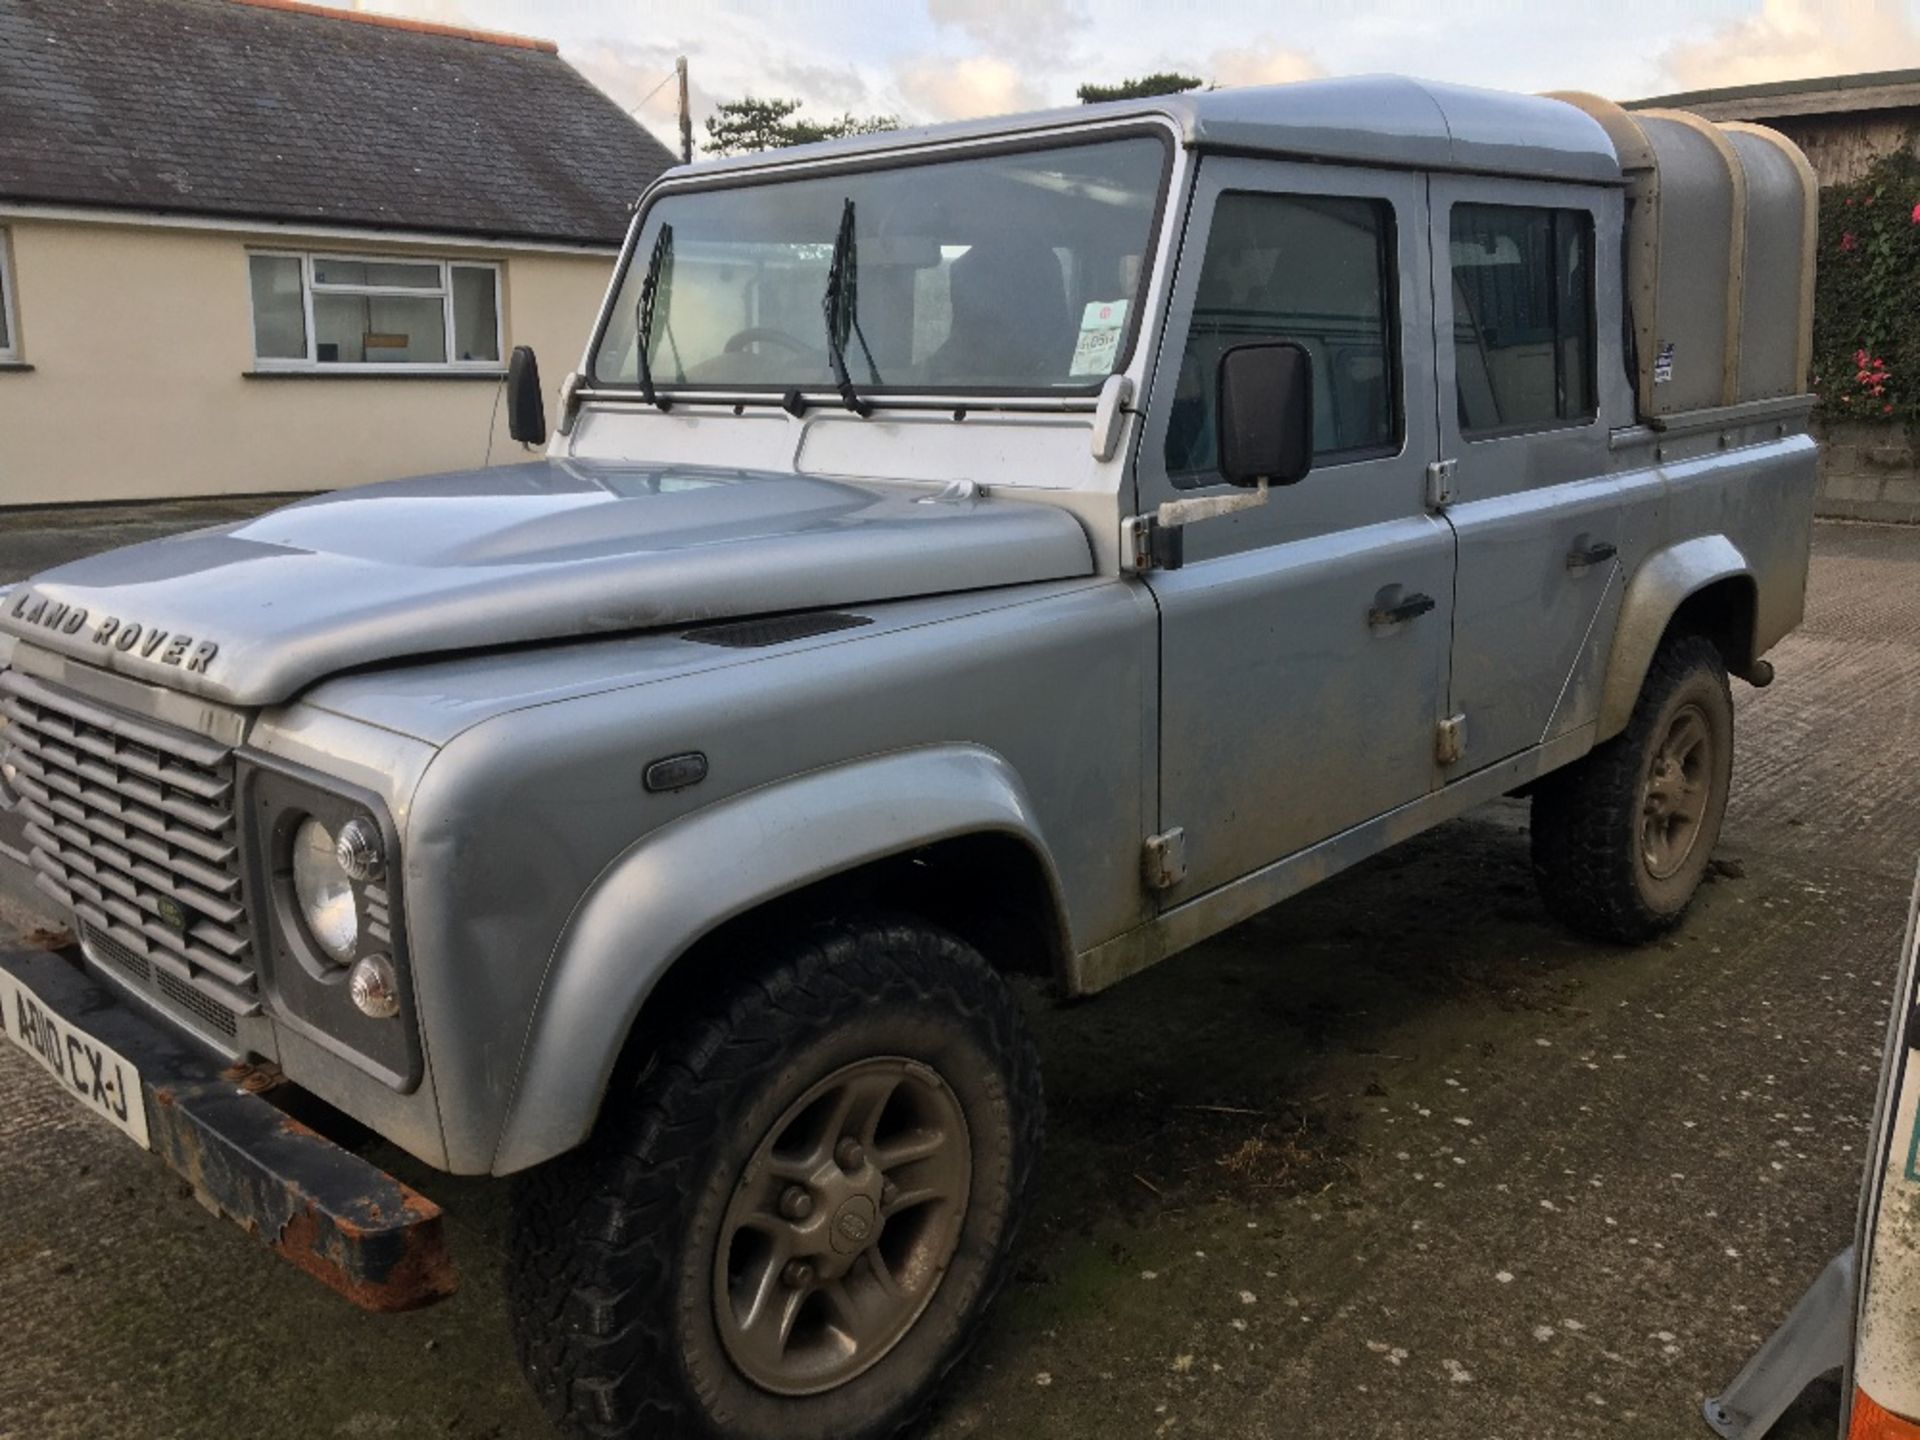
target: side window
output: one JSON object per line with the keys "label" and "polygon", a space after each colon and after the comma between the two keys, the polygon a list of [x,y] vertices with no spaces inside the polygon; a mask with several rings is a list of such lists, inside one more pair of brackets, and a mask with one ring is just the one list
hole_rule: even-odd
{"label": "side window", "polygon": [[9,269],[9,236],[6,228],[0,228],[0,362],[15,362],[19,360],[19,351],[13,314],[14,292],[13,279]]}
{"label": "side window", "polygon": [[1216,477],[1215,407],[1219,362],[1226,350],[1251,341],[1292,340],[1304,345],[1312,355],[1315,383],[1315,455],[1322,458],[1394,448],[1398,442],[1398,368],[1393,316],[1394,222],[1392,207],[1382,200],[1228,192],[1216,202],[1167,433],[1165,456],[1168,473],[1178,484],[1203,484]]}
{"label": "side window", "polygon": [[364,366],[382,369],[485,367],[497,374],[501,353],[499,267],[493,263],[448,261],[410,256],[351,257],[256,251],[248,256],[257,364],[277,370]]}
{"label": "side window", "polygon": [[1596,413],[1594,370],[1593,227],[1587,211],[1467,204],[1451,208],[1450,255],[1459,426],[1465,435],[1549,426],[1591,418]]}

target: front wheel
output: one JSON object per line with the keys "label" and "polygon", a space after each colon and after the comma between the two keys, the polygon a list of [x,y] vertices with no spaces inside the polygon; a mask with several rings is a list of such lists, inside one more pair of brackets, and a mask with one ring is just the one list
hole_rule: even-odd
{"label": "front wheel", "polygon": [[1536,880],[1550,911],[1579,933],[1623,943],[1647,942],[1679,921],[1705,874],[1720,832],[1730,784],[1733,743],[1733,713],[1724,658],[1710,639],[1683,633],[1666,639],[1656,653],[1626,730],[1539,784],[1532,802],[1532,857]]}
{"label": "front wheel", "polygon": [[760,958],[731,993],[680,1030],[629,1095],[609,1097],[604,1124],[589,1144],[517,1183],[510,1222],[506,1289],[521,1363],[552,1418],[571,1435],[722,1440],[879,1440],[907,1426],[963,1351],[1006,1272],[1007,1253],[1030,1189],[1040,1143],[1042,1102],[1037,1059],[1010,991],[979,954],[950,934],[915,922],[885,920],[829,924]]}

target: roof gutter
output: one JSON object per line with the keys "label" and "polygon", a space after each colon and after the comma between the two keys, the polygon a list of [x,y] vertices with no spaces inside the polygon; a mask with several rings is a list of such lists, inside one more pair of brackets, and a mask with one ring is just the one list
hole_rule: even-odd
{"label": "roof gutter", "polygon": [[246,234],[281,243],[302,238],[377,243],[463,247],[477,250],[563,254],[612,258],[620,253],[620,242],[588,242],[320,223],[289,219],[228,217],[196,213],[37,202],[0,197],[0,218],[209,231]]}

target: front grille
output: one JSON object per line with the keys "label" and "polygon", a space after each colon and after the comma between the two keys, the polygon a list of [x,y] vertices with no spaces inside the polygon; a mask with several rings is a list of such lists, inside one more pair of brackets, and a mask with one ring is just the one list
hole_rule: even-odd
{"label": "front grille", "polygon": [[236,1035],[238,1017],[223,999],[219,999],[166,971],[159,971],[155,977],[159,991],[177,1007],[200,1018],[203,1022],[229,1037]]}
{"label": "front grille", "polygon": [[98,959],[113,966],[125,976],[143,985],[150,985],[153,979],[153,968],[150,962],[107,934],[83,923],[81,927],[82,937],[89,951]]}
{"label": "front grille", "polygon": [[128,715],[15,671],[0,672],[0,712],[7,720],[4,736],[39,886],[74,913],[93,951],[162,1001],[231,1036],[240,1018],[260,1011],[234,812],[234,762],[231,750],[216,742]]}

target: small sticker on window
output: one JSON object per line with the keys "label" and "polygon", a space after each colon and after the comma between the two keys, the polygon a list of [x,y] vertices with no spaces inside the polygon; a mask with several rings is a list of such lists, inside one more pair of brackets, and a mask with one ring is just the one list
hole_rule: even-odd
{"label": "small sticker on window", "polygon": [[1110,373],[1124,332],[1128,303],[1126,299],[1089,302],[1084,308],[1070,370],[1072,376],[1103,376]]}
{"label": "small sticker on window", "polygon": [[1653,376],[1653,383],[1658,384],[1671,382],[1673,373],[1675,342],[1669,341],[1660,347],[1655,360]]}

